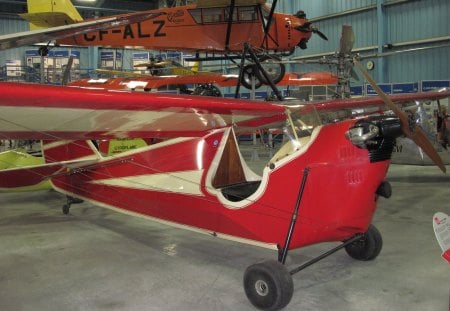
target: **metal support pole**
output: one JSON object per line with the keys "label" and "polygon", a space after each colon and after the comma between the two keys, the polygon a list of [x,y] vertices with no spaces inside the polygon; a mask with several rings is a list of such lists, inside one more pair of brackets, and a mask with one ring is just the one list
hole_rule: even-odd
{"label": "metal support pole", "polygon": [[240,90],[241,80],[243,73],[244,70],[245,56],[247,52],[247,45],[244,45],[244,48],[243,53],[241,59],[240,68],[235,91],[235,98],[239,98],[240,97],[239,94]]}
{"label": "metal support pole", "polygon": [[232,24],[233,20],[233,15],[235,11],[235,0],[231,0],[230,7],[229,15],[228,20],[226,39],[225,46],[225,50],[228,51],[229,49],[229,45],[231,33]]}
{"label": "metal support pole", "polygon": [[310,171],[310,167],[306,167],[304,170],[303,178],[299,192],[294,210],[292,215],[291,222],[289,228],[284,245],[284,246],[279,255],[278,261],[283,264],[285,264],[286,259],[288,251],[292,237],[295,227],[299,209],[301,201],[304,191],[308,176]]}
{"label": "metal support pole", "polygon": [[343,248],[349,244],[355,242],[361,238],[363,234],[358,234],[353,237],[345,241],[341,244],[338,246],[319,256],[290,271],[291,276],[292,275],[298,273],[298,272],[327,257],[334,253]]}

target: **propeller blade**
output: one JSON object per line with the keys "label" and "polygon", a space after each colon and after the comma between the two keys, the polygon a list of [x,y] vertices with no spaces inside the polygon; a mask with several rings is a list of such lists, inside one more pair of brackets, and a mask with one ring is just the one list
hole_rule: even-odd
{"label": "propeller blade", "polygon": [[343,54],[350,54],[352,50],[355,40],[355,36],[351,26],[347,25],[343,25],[342,27],[342,31],[340,41],[340,48],[339,52]]}
{"label": "propeller blade", "polygon": [[420,127],[416,127],[412,132],[409,126],[408,118],[405,113],[400,110],[392,101],[381,89],[356,58],[354,58],[354,64],[377,93],[388,107],[391,110],[399,117],[402,130],[405,135],[416,143],[429,157],[441,170],[442,172],[446,173],[446,168],[441,158],[435,149],[432,144],[428,139],[423,131]]}
{"label": "propeller blade", "polygon": [[328,41],[328,40],[327,36],[316,28],[314,28],[312,29],[313,33],[314,33],[318,34],[320,38],[322,38],[324,40]]}
{"label": "propeller blade", "polygon": [[350,70],[350,74],[353,79],[357,81],[359,81],[359,77],[356,72],[355,72],[353,68]]}

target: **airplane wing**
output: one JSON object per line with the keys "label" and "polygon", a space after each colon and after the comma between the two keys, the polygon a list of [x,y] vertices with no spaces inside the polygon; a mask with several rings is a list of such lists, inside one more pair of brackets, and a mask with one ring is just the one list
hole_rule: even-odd
{"label": "airplane wing", "polygon": [[158,79],[154,79],[149,81],[147,85],[148,88],[158,88],[166,85],[187,84],[202,84],[213,83],[223,87],[235,86],[237,82],[237,75],[232,75],[210,74],[194,74],[196,75],[175,76],[171,76],[163,77],[165,76],[153,77]]}
{"label": "airplane wing", "polygon": [[280,82],[277,83],[277,85],[286,85],[290,86],[299,85],[329,85],[337,83],[337,79],[336,75],[330,72],[310,72],[308,73],[301,74],[291,73],[286,73]]}
{"label": "airplane wing", "polygon": [[164,137],[190,137],[203,135],[208,131],[233,125],[247,127],[256,127],[286,119],[286,107],[282,105],[232,99],[194,96],[181,96],[155,93],[123,92],[40,85],[12,83],[0,83],[0,137],[14,139],[84,140],[89,139]]}
{"label": "airplane wing", "polygon": [[[372,96],[370,97],[353,98],[343,99],[337,99],[324,101],[320,101],[310,102],[315,105],[316,109],[320,111],[335,110],[343,109],[362,108],[372,106],[376,106],[383,107],[385,104],[382,98],[378,96]],[[400,104],[409,103],[417,101],[431,101],[445,98],[450,97],[450,91],[445,91],[441,92],[434,92],[416,93],[396,95],[388,96],[395,104]]]}
{"label": "airplane wing", "polygon": [[0,50],[19,47],[33,44],[41,42],[45,42],[77,35],[99,30],[135,23],[160,16],[163,13],[155,12],[139,12],[137,13],[127,14],[88,21],[45,29],[40,29],[4,35],[0,36]]}
{"label": "airplane wing", "polygon": [[[14,139],[86,140],[91,139],[164,137],[186,137],[201,136],[209,131],[233,125],[244,128],[253,128],[266,126],[286,119],[286,110],[296,111],[303,109],[301,105],[287,106],[280,104],[213,97],[185,96],[156,93],[124,92],[54,86],[12,83],[0,83],[0,137]],[[319,111],[338,110],[366,107],[385,107],[381,98],[376,96],[367,98],[330,100],[310,103]],[[395,96],[390,97],[396,104],[418,100],[430,100],[450,97],[450,91],[445,92],[425,93]]]}

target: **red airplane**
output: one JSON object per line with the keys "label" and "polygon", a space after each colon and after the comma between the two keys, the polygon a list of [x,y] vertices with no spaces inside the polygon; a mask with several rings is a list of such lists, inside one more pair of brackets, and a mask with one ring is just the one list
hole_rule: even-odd
{"label": "red airplane", "polygon": [[[404,134],[414,140],[445,172],[445,167],[419,127],[411,128],[406,117],[393,103],[450,97],[450,92],[430,93],[388,97],[380,92],[380,97],[332,100],[305,105],[299,103],[290,105],[219,98],[95,90],[69,87],[0,83],[0,136],[13,139],[41,139],[45,165],[0,171],[0,188],[49,178],[54,188],[69,198],[63,209],[66,214],[74,199],[82,199],[99,205],[215,236],[270,248],[278,251],[278,259],[250,265],[244,275],[244,286],[247,297],[257,308],[277,310],[287,305],[293,294],[292,275],[343,247],[351,257],[360,260],[372,260],[379,255],[382,245],[381,233],[371,224],[379,196],[390,197],[391,188],[385,179],[396,137]],[[234,133],[282,124],[286,137],[292,138],[270,159],[261,176],[250,171],[239,152]],[[92,140],[135,137],[155,139],[154,144],[108,157],[101,156]],[[341,242],[337,247],[290,271],[284,264],[288,251],[311,244],[331,241]],[[387,114],[340,120],[326,124],[321,123],[318,113],[363,107],[382,111],[385,103],[398,117]]]}

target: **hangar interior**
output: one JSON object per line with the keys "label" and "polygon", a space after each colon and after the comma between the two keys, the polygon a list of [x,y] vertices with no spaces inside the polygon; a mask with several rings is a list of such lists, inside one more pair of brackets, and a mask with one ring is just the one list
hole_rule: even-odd
{"label": "hangar interior", "polygon": [[[83,202],[72,207],[68,216],[60,212],[67,199],[63,194],[46,189],[37,191],[0,193],[0,297],[0,310],[222,310],[254,310],[242,288],[242,273],[250,264],[279,256],[275,251],[184,230]],[[409,142],[398,142],[386,179],[391,184],[393,193],[389,199],[380,198],[373,222],[383,235],[383,248],[379,257],[370,261],[355,261],[342,251],[322,260],[294,276],[294,294],[286,310],[450,310],[449,264],[440,257],[442,252],[436,240],[431,217],[438,212],[450,213],[450,177],[440,172],[422,150]],[[318,30],[327,36],[327,41],[315,35],[309,40],[307,49],[296,49],[292,55],[284,56],[287,72],[337,71],[336,66],[309,62],[337,55],[343,25],[351,25],[356,38],[352,51],[359,54],[363,65],[388,94],[413,94],[450,87],[450,2],[446,0],[340,0],[292,1],[278,0],[277,11],[292,15],[302,10]],[[191,53],[119,48],[67,46],[52,47],[44,62],[37,52],[44,43],[0,51],[0,81],[31,83],[61,84],[64,69],[70,55],[76,55],[70,79],[100,78],[97,68],[135,72],[134,65],[148,61],[153,57],[181,61]],[[92,1],[72,0],[83,18],[94,18],[126,13],[192,4],[196,2],[174,0]],[[276,135],[260,133],[239,137],[240,152],[252,170],[260,174],[281,145]],[[27,11],[26,0],[0,0],[0,35],[28,31],[28,23],[17,15]],[[436,141],[437,116],[443,107],[450,111],[449,98],[436,102],[418,103],[423,128],[430,127],[437,151],[449,169],[450,151]],[[286,264],[292,267],[312,259],[333,247],[336,243],[321,243],[289,252]],[[332,87],[314,86],[284,87],[285,94],[301,94],[305,100],[329,98]],[[371,95],[368,81],[358,74],[359,79],[351,78],[352,95]],[[229,61],[213,61],[214,70],[202,63],[199,67],[223,74],[234,73]],[[37,148],[5,139],[0,147],[0,152],[14,147]],[[222,87],[220,93],[234,95],[235,87]],[[264,85],[260,90],[263,96],[272,92]],[[242,90],[241,96],[256,96],[248,90]],[[339,208],[339,201],[329,209]],[[330,189],[322,189],[325,196]]]}

